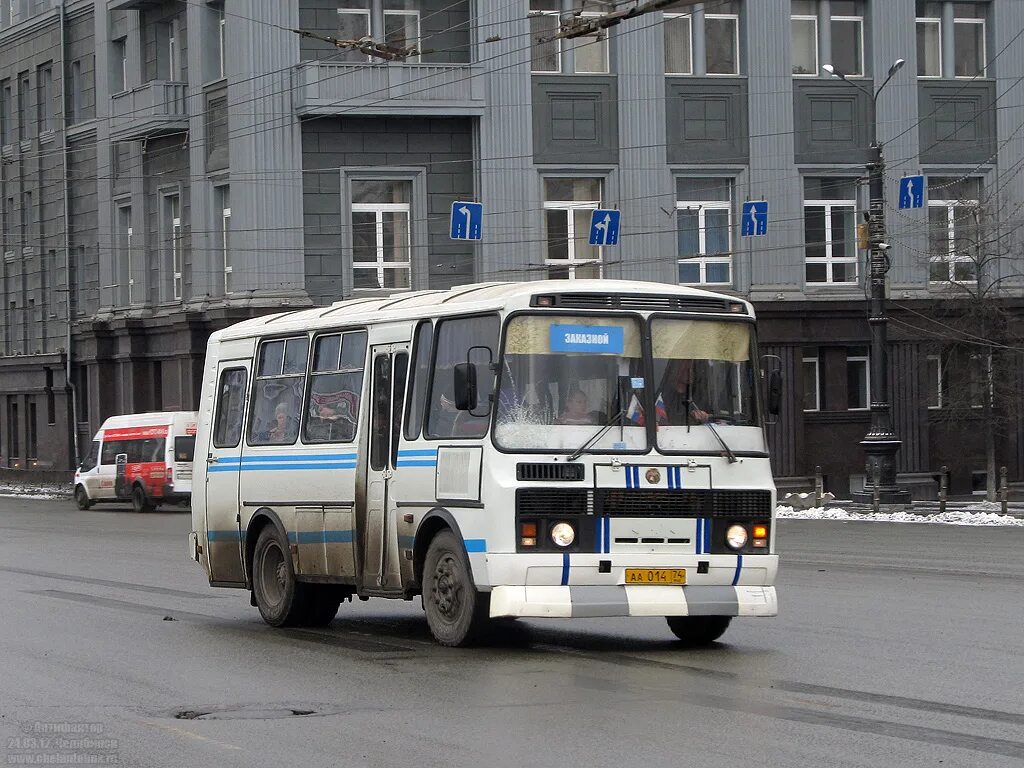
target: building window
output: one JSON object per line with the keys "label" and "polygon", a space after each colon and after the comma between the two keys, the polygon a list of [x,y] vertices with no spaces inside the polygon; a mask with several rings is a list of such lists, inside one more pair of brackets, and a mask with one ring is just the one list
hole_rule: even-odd
{"label": "building window", "polygon": [[[942,77],[973,78],[986,76],[986,18],[989,4],[980,2],[929,2],[918,0],[916,21],[917,41],[918,77]],[[944,62],[942,56],[943,47],[953,52],[953,62]],[[951,29],[948,20],[952,20]]]}
{"label": "building window", "polygon": [[[418,49],[420,37],[420,11],[408,8],[405,0],[383,0],[382,8],[374,8],[371,0],[341,0],[337,10],[339,23],[338,38],[342,40],[358,40],[362,38],[380,38],[387,45],[397,49]],[[371,56],[358,50],[349,48],[340,50],[337,55],[332,55],[332,60],[360,63],[374,60]],[[384,27],[383,31],[374,28],[375,11],[382,13]],[[404,60],[414,62],[418,61],[418,56],[410,56]]]}
{"label": "building window", "polygon": [[53,131],[54,127],[53,92],[53,71],[52,62],[37,68],[37,108],[38,130],[40,134]]}
{"label": "building window", "polygon": [[856,179],[824,178],[805,178],[804,225],[806,268],[805,277],[807,283],[823,283],[844,284],[856,283],[858,271],[855,228],[856,204]]}
{"label": "building window", "polygon": [[27,464],[38,457],[38,426],[37,405],[34,397],[27,397],[27,403],[26,456]]}
{"label": "building window", "polygon": [[411,205],[412,185],[411,181],[387,180],[353,179],[351,183],[351,203],[353,287],[357,290],[386,289],[401,290],[408,289],[411,284]]}
{"label": "building window", "polygon": [[230,200],[230,188],[226,186],[215,187],[216,212],[219,218],[218,245],[222,258],[224,279],[223,288],[225,294],[230,294],[233,290],[233,267],[230,249],[231,213]]}
{"label": "building window", "polygon": [[222,2],[216,9],[217,17],[217,48],[218,74],[219,78],[224,78],[226,74],[225,60],[226,50],[226,19],[224,6]]}
{"label": "building window", "polygon": [[[735,0],[723,0],[712,4],[693,6],[670,6],[664,13],[665,57],[665,72],[671,75],[739,75],[739,3]],[[703,28],[703,46],[705,53],[703,61],[695,61],[693,53],[696,47],[693,35]]]}
{"label": "building window", "polygon": [[867,410],[870,405],[870,390],[869,359],[867,349],[859,347],[847,349],[847,404],[848,410]]}
{"label": "building window", "polygon": [[992,379],[991,354],[971,354],[969,360],[969,403],[971,408],[979,409],[985,407],[986,399],[991,400],[993,396],[994,383]]}
{"label": "building window", "polygon": [[544,203],[547,271],[549,279],[600,278],[601,274],[602,247],[589,245],[589,233],[592,215],[591,211],[600,207],[601,193],[601,180],[597,178],[546,178],[544,182]]}
{"label": "building window", "polygon": [[111,60],[111,84],[110,89],[112,94],[123,92],[127,89],[127,39],[123,37],[112,41]]}
{"label": "building window", "polygon": [[82,77],[80,60],[76,60],[71,63],[70,72],[70,85],[68,91],[68,101],[67,110],[69,123],[74,124],[81,118]]}
{"label": "building window", "polygon": [[944,367],[941,355],[928,355],[926,362],[927,369],[926,374],[926,401],[928,409],[939,409],[943,408],[944,392]]}
{"label": "building window", "polygon": [[977,263],[975,259],[978,231],[977,220],[979,216],[980,180],[976,178],[966,179],[930,177],[928,187],[930,281],[934,283],[958,283],[973,282],[977,280]]}
{"label": "building window", "polygon": [[134,303],[134,275],[132,265],[132,243],[133,231],[131,221],[132,210],[130,205],[119,205],[116,210],[117,234],[117,250],[118,264],[121,283],[124,287],[124,298],[127,304]]}
{"label": "building window", "polygon": [[860,76],[865,75],[864,60],[864,15],[860,2],[853,0],[832,0],[827,23],[819,24],[819,0],[793,0],[791,21],[792,37],[792,73],[798,76],[816,76],[820,75],[819,49],[827,46],[832,51],[830,64],[845,75]]}
{"label": "building window", "polygon": [[10,79],[0,81],[0,145],[10,144],[13,140],[14,112],[14,102],[13,89]]}
{"label": "building window", "polygon": [[821,382],[819,358],[816,351],[805,351],[802,360],[803,392],[803,411],[808,412],[816,412],[822,409]]}
{"label": "building window", "polygon": [[682,178],[677,180],[678,282],[685,284],[731,284],[732,223],[731,218],[732,180],[720,178]]}
{"label": "building window", "polygon": [[560,0],[530,0],[530,29],[532,45],[531,71],[538,73],[608,74],[609,70],[608,30],[602,30],[594,34],[574,38],[550,39],[560,31],[562,18],[583,18],[600,16],[613,9],[612,3],[604,0],[575,0],[566,5]]}
{"label": "building window", "polygon": [[22,195],[21,222],[23,246],[29,246],[34,239],[35,229],[34,205],[33,200],[33,193],[29,191],[24,191]]}
{"label": "building window", "polygon": [[28,72],[21,72],[18,77],[18,81],[19,85],[17,98],[18,112],[18,137],[19,141],[23,141],[29,138],[29,121],[28,106],[30,87],[30,80]]}
{"label": "building window", "polygon": [[180,196],[176,194],[164,196],[164,231],[167,238],[167,250],[171,272],[171,295],[174,300],[181,300],[183,296],[183,266],[184,259],[183,252]]}

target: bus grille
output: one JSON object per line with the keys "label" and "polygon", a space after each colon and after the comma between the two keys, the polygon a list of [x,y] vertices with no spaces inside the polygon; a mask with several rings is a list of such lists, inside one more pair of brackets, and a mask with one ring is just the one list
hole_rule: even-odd
{"label": "bus grille", "polygon": [[522,481],[584,481],[584,465],[576,463],[517,463],[517,480]]}
{"label": "bus grille", "polygon": [[682,517],[762,517],[767,518],[771,516],[771,492],[762,490],[717,490],[713,489],[665,490],[656,489],[642,490],[598,489],[595,493],[594,512],[600,515],[626,517],[654,517],[659,516]]}
{"label": "bus grille", "polygon": [[588,513],[588,491],[584,490],[542,489],[517,489],[516,495],[517,509],[518,514],[530,516],[570,515],[584,515]]}

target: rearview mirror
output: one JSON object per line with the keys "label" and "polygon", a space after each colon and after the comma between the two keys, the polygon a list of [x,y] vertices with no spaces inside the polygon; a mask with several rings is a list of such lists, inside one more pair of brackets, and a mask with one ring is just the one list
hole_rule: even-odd
{"label": "rearview mirror", "polygon": [[769,414],[776,416],[779,414],[781,406],[783,378],[780,370],[773,370],[768,373],[767,394],[767,407]]}
{"label": "rearview mirror", "polygon": [[477,374],[476,367],[467,361],[466,363],[459,363],[454,366],[454,398],[456,408],[461,411],[473,411],[477,406]]}

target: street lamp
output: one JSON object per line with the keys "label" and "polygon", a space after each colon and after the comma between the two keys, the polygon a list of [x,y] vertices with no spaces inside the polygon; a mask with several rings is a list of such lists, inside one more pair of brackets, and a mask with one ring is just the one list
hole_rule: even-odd
{"label": "street lamp", "polygon": [[879,94],[906,62],[898,58],[889,69],[886,79],[876,90],[870,90],[829,64],[823,65],[824,71],[865,93],[872,102],[871,137],[871,156],[866,166],[869,183],[869,267],[870,271],[869,326],[871,333],[870,373],[871,421],[868,433],[861,442],[865,452],[868,472],[863,493],[853,495],[855,501],[871,502],[876,494],[882,504],[909,504],[910,493],[896,485],[896,454],[901,444],[893,423],[889,399],[887,343],[886,286],[890,247],[886,238],[884,192],[884,162],[881,142],[877,138],[877,102]]}

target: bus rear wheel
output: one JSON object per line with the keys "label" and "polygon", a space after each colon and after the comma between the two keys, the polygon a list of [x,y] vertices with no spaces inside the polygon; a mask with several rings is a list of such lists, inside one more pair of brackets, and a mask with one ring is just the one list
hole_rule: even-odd
{"label": "bus rear wheel", "polygon": [[700,647],[708,645],[719,639],[729,627],[732,617],[726,616],[668,616],[666,620],[670,629],[686,647]]}
{"label": "bus rear wheel", "polygon": [[303,587],[296,579],[287,543],[273,525],[268,525],[260,532],[254,551],[252,569],[252,583],[254,599],[262,617],[267,624],[278,627],[299,625],[305,617],[307,602]]}
{"label": "bus rear wheel", "polygon": [[470,645],[477,641],[488,623],[489,613],[489,594],[478,592],[472,582],[470,567],[462,542],[448,529],[438,533],[431,542],[425,558],[423,583],[423,600],[428,626],[435,640],[443,646],[457,647]]}

